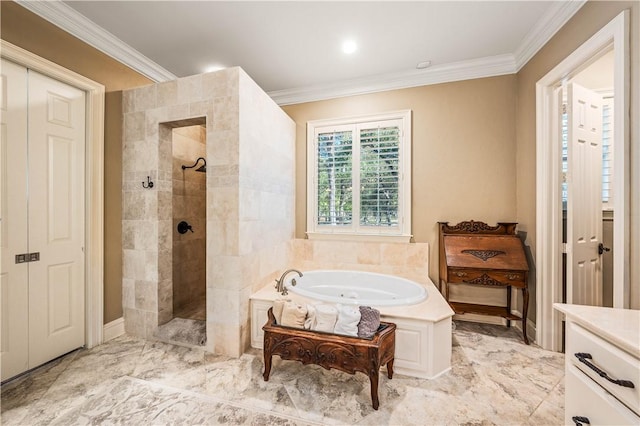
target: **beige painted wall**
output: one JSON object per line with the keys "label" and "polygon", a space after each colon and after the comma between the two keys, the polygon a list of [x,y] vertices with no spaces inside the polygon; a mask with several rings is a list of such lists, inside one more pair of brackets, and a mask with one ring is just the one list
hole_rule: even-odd
{"label": "beige painted wall", "polygon": [[104,85],[106,90],[105,109],[105,218],[104,265],[105,269],[104,298],[104,322],[107,323],[122,316],[122,248],[121,244],[122,136],[122,95],[121,90],[150,83],[150,80],[65,32],[15,3],[11,1],[0,1],[0,26],[2,39]]}
{"label": "beige painted wall", "polygon": [[[631,213],[632,217],[631,230],[631,308],[640,309],[640,247],[638,242],[640,235],[640,107],[640,66],[640,2],[634,1],[621,2],[613,1],[589,1],[574,16],[517,74],[517,154],[516,158],[517,180],[517,220],[520,224],[520,228],[528,232],[528,241],[535,253],[536,213],[536,150],[535,83],[624,9],[631,9],[631,47],[630,51],[631,59],[631,143]],[[536,289],[534,280],[530,285],[532,302],[531,311],[535,312]]]}
{"label": "beige painted wall", "polygon": [[427,86],[286,106],[282,108],[296,121],[296,238],[305,238],[306,220],[306,122],[312,120],[411,109],[413,129],[412,154],[412,230],[414,242],[426,242],[430,244],[430,276],[436,283],[438,278],[438,221],[458,222],[464,220],[480,220],[493,224],[498,221],[514,221],[516,217],[516,193],[515,94],[516,84],[515,75],[511,75]]}

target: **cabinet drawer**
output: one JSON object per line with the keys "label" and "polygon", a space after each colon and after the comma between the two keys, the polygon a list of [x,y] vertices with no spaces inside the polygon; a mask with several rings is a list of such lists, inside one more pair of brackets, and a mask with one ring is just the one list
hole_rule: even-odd
{"label": "cabinet drawer", "polygon": [[524,287],[525,273],[520,271],[506,271],[484,270],[449,268],[448,282],[453,283],[465,283],[481,285],[496,286],[504,286],[508,285],[516,287]]}
{"label": "cabinet drawer", "polygon": [[[566,373],[566,379],[565,386],[566,390],[565,403],[565,425],[576,425],[577,423],[572,419],[575,417],[583,417],[588,419],[590,425],[636,425],[640,424],[640,418],[605,390],[579,370],[573,365],[569,364]],[[587,425],[586,421],[580,423]]]}
{"label": "cabinet drawer", "polygon": [[[571,361],[567,364],[574,365],[580,370],[634,411],[640,415],[640,360],[636,358],[573,322],[568,322],[568,331],[566,356]],[[613,380],[622,380],[629,381],[633,384],[633,388],[620,385],[612,382],[592,368],[587,363],[602,371]],[[581,357],[582,361],[575,354],[587,354]]]}

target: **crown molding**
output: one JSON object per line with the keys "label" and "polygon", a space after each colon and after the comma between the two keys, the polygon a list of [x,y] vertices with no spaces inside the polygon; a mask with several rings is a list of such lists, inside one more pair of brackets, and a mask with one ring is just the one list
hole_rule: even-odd
{"label": "crown molding", "polygon": [[[328,84],[273,91],[267,93],[280,105],[285,105],[420,86],[516,73],[535,55],[566,22],[585,4],[587,0],[570,0],[555,2],[525,37],[514,53],[434,66],[424,70],[416,70],[351,79]],[[20,5],[106,54],[156,82],[173,81],[179,77],[162,67],[75,10],[61,1],[44,1],[14,0]]]}
{"label": "crown molding", "polygon": [[344,80],[329,84],[298,88],[267,92],[278,105],[287,105],[356,95],[442,83],[511,74],[516,72],[514,56],[509,54],[488,57],[434,66],[424,70],[415,70],[379,75],[368,76],[363,78]]}
{"label": "crown molding", "polygon": [[18,4],[88,44],[156,82],[162,82],[178,79],[176,76],[118,38],[61,1],[41,1],[15,0]]}
{"label": "crown molding", "polygon": [[518,72],[565,24],[588,0],[569,0],[554,2],[527,34],[520,45],[516,50],[514,54],[517,72]]}

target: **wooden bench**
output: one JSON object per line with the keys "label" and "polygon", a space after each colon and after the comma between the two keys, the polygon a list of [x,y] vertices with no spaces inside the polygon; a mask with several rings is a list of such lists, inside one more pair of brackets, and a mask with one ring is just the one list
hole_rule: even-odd
{"label": "wooden bench", "polygon": [[354,337],[288,327],[277,325],[271,307],[268,311],[268,322],[263,326],[264,334],[264,380],[268,381],[271,368],[273,355],[278,355],[285,360],[295,360],[307,364],[313,364],[318,365],[328,370],[334,368],[353,375],[357,370],[368,375],[371,383],[371,395],[373,408],[377,410],[379,406],[378,392],[379,372],[381,366],[386,364],[389,380],[393,375],[393,367],[395,348],[395,330],[397,326],[393,323],[381,322],[381,326],[371,339]]}

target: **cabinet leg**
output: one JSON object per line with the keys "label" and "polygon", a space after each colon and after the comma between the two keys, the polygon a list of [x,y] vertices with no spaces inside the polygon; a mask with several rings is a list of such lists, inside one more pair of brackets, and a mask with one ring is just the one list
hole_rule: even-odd
{"label": "cabinet leg", "polygon": [[372,405],[375,410],[378,410],[379,406],[378,391],[379,371],[374,372],[376,373],[372,372],[369,375],[371,386],[371,393]]}
{"label": "cabinet leg", "polygon": [[[511,300],[512,296],[511,291],[512,288],[509,286],[506,287],[507,295],[507,310],[510,315],[511,313]],[[507,327],[510,328],[511,326],[511,320],[507,318]]]}
{"label": "cabinet leg", "polygon": [[388,378],[391,379],[392,379],[393,375],[393,367],[394,359],[391,359],[387,364],[387,368]]}
{"label": "cabinet leg", "polygon": [[527,319],[528,311],[529,293],[527,287],[523,288],[523,302],[522,323],[523,337],[524,341],[528,346],[529,342],[527,335]]}

